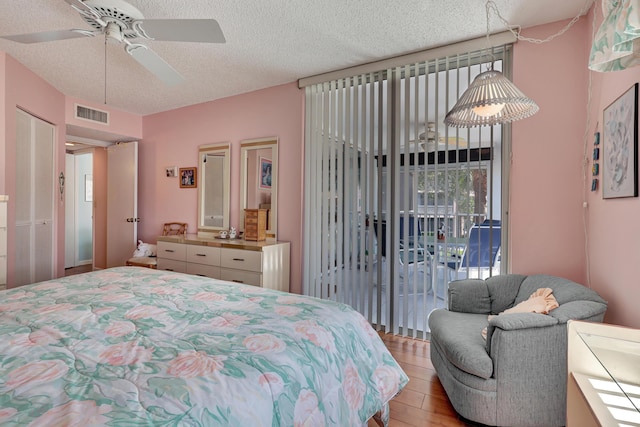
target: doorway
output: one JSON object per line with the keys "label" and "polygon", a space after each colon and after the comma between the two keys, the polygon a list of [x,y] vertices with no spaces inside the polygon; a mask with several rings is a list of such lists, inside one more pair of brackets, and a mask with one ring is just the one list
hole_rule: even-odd
{"label": "doorway", "polygon": [[66,171],[67,191],[65,199],[65,269],[86,265],[92,265],[93,259],[93,152],[84,150],[66,153]]}

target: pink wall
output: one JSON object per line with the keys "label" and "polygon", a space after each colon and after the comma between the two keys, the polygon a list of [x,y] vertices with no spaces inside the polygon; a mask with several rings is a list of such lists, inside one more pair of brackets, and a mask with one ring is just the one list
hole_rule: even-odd
{"label": "pink wall", "polygon": [[[602,200],[602,190],[591,193],[591,157],[594,131],[602,131],[602,110],[640,79],[640,67],[611,73],[590,72],[587,67],[590,47],[592,14],[586,19],[582,19],[566,35],[539,46],[520,41],[515,47],[514,75],[517,86],[537,101],[542,110],[534,117],[513,124],[513,156],[511,190],[511,260],[513,272],[529,274],[541,272],[563,276],[590,286],[609,302],[605,322],[640,328],[640,314],[636,306],[640,298],[640,288],[637,283],[640,272],[640,265],[637,261],[640,245],[640,198]],[[525,30],[523,36],[544,38],[564,26],[566,21]],[[588,109],[589,74],[593,78],[591,90],[592,100]],[[582,164],[585,157],[587,171],[583,172]],[[591,117],[587,128],[587,110]]]}
{"label": "pink wall", "polygon": [[[7,55],[4,52],[0,51],[0,129],[6,129],[5,112],[6,80],[5,76],[6,60]],[[5,153],[4,155],[0,156],[0,194],[6,194],[6,185],[7,179],[6,174],[6,144],[5,146],[6,136],[2,133],[0,133],[0,153]]]}
{"label": "pink wall", "polygon": [[139,148],[140,167],[139,172],[139,213],[142,220],[139,229],[139,237],[145,241],[154,242],[164,222],[183,221],[189,223],[189,233],[195,233],[197,224],[197,189],[180,189],[177,178],[166,178],[164,168],[168,166],[189,167],[198,166],[198,146],[228,141],[231,145],[231,175],[230,224],[238,227],[240,199],[240,142],[247,139],[275,136],[279,138],[278,203],[278,240],[291,242],[291,291],[301,292],[302,240],[302,197],[301,192],[304,138],[302,125],[304,93],[292,83],[149,116],[143,119],[143,138]]}
{"label": "pink wall", "polygon": [[[15,204],[11,202],[15,197],[16,113],[17,106],[33,115],[53,124],[56,128],[56,139],[54,148],[56,155],[54,172],[56,176],[65,169],[65,138],[66,130],[65,126],[64,95],[10,56],[4,54],[5,62],[5,97],[3,105],[4,127],[4,132],[0,134],[0,138],[4,140],[0,147],[4,146],[5,165],[4,170],[4,188],[0,188],[0,193],[9,194],[8,215],[8,224],[15,224]],[[54,261],[55,274],[64,276],[64,203],[57,198],[54,217],[55,222],[54,233],[57,237],[57,246]],[[8,287],[12,286],[15,269],[15,237],[15,231],[13,227],[8,227],[8,258],[7,275]]]}
{"label": "pink wall", "polygon": [[[533,117],[513,123],[510,205],[510,259],[512,272],[524,274],[544,273],[565,277],[585,284],[582,172],[583,138],[586,122],[587,48],[583,40],[588,30],[586,20],[582,19],[564,35],[548,43],[536,44],[520,41],[515,45],[513,74],[515,84],[539,105],[540,111]],[[522,34],[527,37],[544,38],[564,27],[566,21],[527,29]]]}
{"label": "pink wall", "polygon": [[[593,286],[610,304],[605,320],[611,323],[640,328],[640,312],[637,305],[640,300],[640,287],[638,283],[640,276],[640,264],[639,260],[640,248],[640,198],[609,199],[603,200],[601,187],[596,193],[588,192],[588,228],[587,241],[588,261],[586,266]],[[591,121],[589,129],[589,147],[593,149],[592,136],[596,131],[602,132],[603,110],[633,85],[640,81],[640,67],[636,66],[627,70],[608,73],[592,72],[593,82],[592,86]],[[602,15],[598,9],[598,27]],[[587,38],[590,46],[590,34]]]}

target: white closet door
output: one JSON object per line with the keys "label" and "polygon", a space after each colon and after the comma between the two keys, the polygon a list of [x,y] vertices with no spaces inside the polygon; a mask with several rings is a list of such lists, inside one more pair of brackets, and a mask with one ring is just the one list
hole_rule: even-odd
{"label": "white closet door", "polygon": [[53,278],[54,243],[53,224],[55,201],[54,151],[55,135],[54,126],[17,109],[16,188],[16,246],[15,285],[21,285]]}
{"label": "white closet door", "polygon": [[137,244],[137,224],[139,220],[137,212],[138,155],[138,148],[137,141],[122,143],[108,147],[108,166],[107,170],[108,182],[107,209],[107,267],[124,266],[127,260],[132,256]]}
{"label": "white closet door", "polygon": [[18,109],[17,114],[16,139],[16,189],[15,204],[16,208],[15,269],[14,281],[17,286],[30,283],[32,276],[31,267],[33,263],[31,252],[33,238],[32,233],[31,184],[32,166],[31,117]]}

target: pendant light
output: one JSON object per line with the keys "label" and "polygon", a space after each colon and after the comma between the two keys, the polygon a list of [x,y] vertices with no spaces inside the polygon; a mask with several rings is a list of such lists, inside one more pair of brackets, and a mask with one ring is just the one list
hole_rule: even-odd
{"label": "pendant light", "polygon": [[445,117],[445,124],[454,127],[471,127],[492,125],[506,123],[526,118],[536,113],[539,109],[538,105],[524,94],[509,80],[501,72],[491,69],[478,75]]}
{"label": "pendant light", "polygon": [[[468,128],[478,126],[483,126],[507,123],[529,117],[540,109],[536,103],[525,95],[508,79],[500,72],[493,69],[494,56],[492,52],[491,69],[478,75],[452,108],[447,114],[444,121],[447,126]],[[487,30],[486,34],[488,41],[490,36],[489,15],[490,9],[496,7],[494,2],[489,0],[485,3],[486,10]]]}

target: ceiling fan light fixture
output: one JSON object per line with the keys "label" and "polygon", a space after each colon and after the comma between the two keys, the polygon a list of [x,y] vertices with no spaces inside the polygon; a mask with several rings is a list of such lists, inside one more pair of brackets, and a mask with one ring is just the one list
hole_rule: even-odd
{"label": "ceiling fan light fixture", "polygon": [[478,75],[449,112],[447,114],[444,121],[447,126],[467,128],[507,123],[529,117],[539,111],[538,105],[524,94],[508,79],[500,71],[489,70]]}
{"label": "ceiling fan light fixture", "polygon": [[104,33],[107,41],[114,41],[119,43],[123,42],[124,38],[121,27],[117,23],[113,22],[108,22],[104,30]]}

